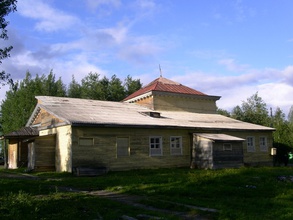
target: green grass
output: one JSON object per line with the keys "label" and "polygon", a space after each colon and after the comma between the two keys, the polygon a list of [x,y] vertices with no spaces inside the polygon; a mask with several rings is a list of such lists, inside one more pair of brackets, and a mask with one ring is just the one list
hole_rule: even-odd
{"label": "green grass", "polygon": [[[118,172],[110,172],[106,175],[97,177],[75,177],[67,173],[31,173],[39,180],[25,179],[13,179],[1,178],[6,173],[24,172],[22,170],[12,171],[0,170],[0,214],[7,219],[15,219],[29,216],[33,219],[59,219],[65,212],[68,219],[96,219],[101,216],[105,219],[117,219],[123,215],[135,216],[140,213],[145,213],[145,211],[112,201],[79,193],[62,192],[59,187],[69,187],[84,190],[99,190],[104,189],[131,194],[148,196],[141,202],[147,205],[152,205],[156,207],[178,211],[191,211],[186,208],[174,204],[179,203],[195,206],[217,209],[220,213],[212,214],[198,212],[204,215],[208,215],[210,219],[293,219],[293,181],[278,181],[277,176],[293,176],[293,169],[289,167],[264,167],[262,168],[249,168],[214,170],[168,169],[141,170]],[[158,216],[160,214],[151,212],[147,214]],[[171,216],[163,216],[167,219],[171,219]]]}

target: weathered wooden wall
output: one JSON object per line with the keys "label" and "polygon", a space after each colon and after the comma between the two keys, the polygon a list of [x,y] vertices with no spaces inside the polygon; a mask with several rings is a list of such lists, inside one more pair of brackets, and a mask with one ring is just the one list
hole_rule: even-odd
{"label": "weathered wooden wall", "polygon": [[[258,165],[265,165],[272,166],[273,164],[273,158],[270,154],[270,150],[273,146],[273,141],[272,132],[270,131],[237,131],[226,131],[228,132],[224,132],[224,133],[238,137],[245,139],[249,136],[253,136],[255,139],[255,152],[248,152],[247,149],[247,142],[245,141],[243,143],[243,148],[244,164],[249,165],[255,166]],[[260,150],[260,145],[259,140],[261,136],[263,136],[267,137],[268,145],[268,151],[265,152]]]}
{"label": "weathered wooden wall", "polygon": [[[243,160],[243,142],[232,142],[226,141],[228,142],[214,142],[213,145],[213,168],[217,168],[240,167],[244,165]],[[227,150],[224,150],[223,143],[228,143],[232,145],[232,149],[231,151]]]}
{"label": "weathered wooden wall", "polygon": [[27,165],[28,157],[27,159],[28,149],[28,143],[23,141],[22,139],[9,139],[8,154],[9,161],[8,162],[8,168],[13,169],[15,169],[19,167],[26,167]]}
{"label": "weathered wooden wall", "polygon": [[59,172],[72,172],[71,151],[72,153],[71,144],[71,127],[72,126],[68,125],[66,126],[62,126],[57,128],[56,141],[56,171]]}
{"label": "weathered wooden wall", "polygon": [[166,96],[156,95],[154,99],[154,110],[158,111],[162,110],[169,111],[183,111],[199,113],[216,113],[216,105],[214,100],[195,98],[188,97],[172,96]]}
{"label": "weathered wooden wall", "polygon": [[35,141],[34,145],[35,155],[35,161],[34,165],[35,165],[34,169],[37,170],[41,171],[46,170],[55,170],[55,154],[56,140],[56,136],[54,135],[48,135],[50,136],[45,136],[36,138]]}
{"label": "weathered wooden wall", "polygon": [[194,148],[195,146],[194,159],[195,166],[196,168],[205,169],[212,169],[213,167],[213,143],[211,140],[197,136],[195,136],[193,140],[194,140]]}
{"label": "weathered wooden wall", "polygon": [[[185,130],[154,129],[114,128],[84,128],[82,127],[76,128],[74,126],[72,135],[73,139],[72,146],[72,167],[92,166],[95,167],[104,166],[111,170],[121,170],[145,168],[174,167],[188,167],[190,164],[190,134]],[[149,156],[149,136],[161,136],[163,140],[163,156]],[[116,137],[129,137],[130,155],[126,156],[117,157],[116,152]],[[183,154],[174,156],[170,154],[170,136],[182,136]],[[79,137],[92,137],[94,141],[94,146],[79,146]]]}
{"label": "weathered wooden wall", "polygon": [[10,169],[14,169],[18,168],[17,157],[18,159],[18,140],[11,139],[9,140],[8,153],[8,168]]}
{"label": "weathered wooden wall", "polygon": [[146,107],[153,110],[154,109],[153,96],[147,96],[149,97],[145,97],[136,101],[135,103],[142,106]]}
{"label": "weathered wooden wall", "polygon": [[43,109],[42,108],[36,117],[33,124],[41,124],[41,127],[45,127],[50,126],[63,122],[62,120],[47,112],[47,111]]}

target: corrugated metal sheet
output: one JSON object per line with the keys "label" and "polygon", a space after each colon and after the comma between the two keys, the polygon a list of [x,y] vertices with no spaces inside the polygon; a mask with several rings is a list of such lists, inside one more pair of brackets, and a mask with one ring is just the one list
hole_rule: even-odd
{"label": "corrugated metal sheet", "polygon": [[[44,109],[55,116],[63,119],[67,124],[78,125],[119,126],[144,127],[152,126],[161,127],[201,128],[212,129],[255,130],[275,130],[271,128],[239,121],[231,118],[216,114],[205,114],[174,111],[160,111],[161,117],[159,118],[154,118],[144,113],[152,110],[132,103],[91,100],[70,98],[66,98],[43,96],[38,96],[37,99],[43,104],[38,104],[35,110],[36,112],[39,107]],[[28,126],[32,123],[33,119],[32,117],[26,126]]]}
{"label": "corrugated metal sheet", "polygon": [[38,136],[38,130],[37,128],[29,127],[24,127],[19,130],[15,131],[14,131],[8,134],[4,135],[5,138],[20,137],[29,137]]}

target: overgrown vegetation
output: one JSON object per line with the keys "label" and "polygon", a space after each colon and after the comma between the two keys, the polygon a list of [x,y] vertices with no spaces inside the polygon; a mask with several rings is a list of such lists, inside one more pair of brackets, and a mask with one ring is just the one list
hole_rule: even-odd
{"label": "overgrown vegetation", "polygon": [[[70,174],[63,173],[32,173],[39,179],[2,178],[7,170],[0,170],[0,214],[7,219],[12,219],[15,215],[18,218],[30,216],[30,219],[94,219],[100,216],[104,219],[117,219],[123,215],[134,217],[147,211],[102,198],[78,192],[63,192],[61,187],[92,191],[105,189],[130,194],[147,196],[140,202],[148,205],[152,205],[159,208],[187,212],[191,213],[193,211],[176,203],[188,205],[218,209],[218,213],[200,213],[207,216],[211,219],[293,219],[293,169],[289,167],[264,167],[262,168],[249,168],[213,170],[167,169],[127,171],[123,172],[111,172],[106,175],[97,177],[75,177]],[[147,213],[156,216],[163,216],[161,214],[148,211]],[[171,219],[173,218],[165,214],[164,219]],[[179,219],[174,215],[173,219]]]}
{"label": "overgrown vegetation", "polygon": [[267,105],[261,97],[256,93],[249,97],[248,97],[246,101],[243,101],[241,106],[237,105],[232,109],[231,113],[226,110],[218,109],[218,113],[239,120],[246,122],[257,124],[269,127],[272,127],[276,129],[273,133],[273,145],[277,150],[277,156],[276,160],[281,163],[285,163],[288,158],[288,154],[291,150],[293,153],[293,105],[291,108],[289,113],[287,117],[279,107],[274,110],[272,108],[268,109]]}
{"label": "overgrown vegetation", "polygon": [[67,88],[60,77],[57,81],[52,71],[47,75],[37,76],[34,79],[28,71],[24,80],[15,83],[14,87],[11,87],[9,91],[6,92],[5,100],[2,100],[0,112],[0,132],[6,134],[10,132],[15,131],[25,126],[25,125],[37,103],[35,96],[55,96],[62,97],[81,98],[99,100],[116,101],[120,101],[137,90],[141,88],[142,85],[139,80],[134,80],[129,76],[123,81],[118,78],[114,75],[109,80],[106,76],[100,79],[100,75],[96,73],[90,73],[81,80],[81,84],[75,81],[74,76],[67,90]]}

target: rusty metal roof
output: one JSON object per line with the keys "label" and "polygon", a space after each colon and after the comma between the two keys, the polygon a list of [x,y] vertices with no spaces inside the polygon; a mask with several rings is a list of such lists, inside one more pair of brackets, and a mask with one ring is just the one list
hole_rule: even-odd
{"label": "rusty metal roof", "polygon": [[168,92],[180,94],[199,95],[203,96],[207,96],[207,95],[201,92],[183,85],[181,84],[165,78],[163,77],[159,77],[150,83],[139,90],[130,95],[123,100],[124,101],[129,100],[136,97],[140,96],[149,92],[152,91]]}
{"label": "rusty metal roof", "polygon": [[160,118],[155,118],[146,113],[152,111],[149,109],[133,103],[104,101],[83,99],[42,96],[36,96],[39,102],[27,124],[28,127],[33,123],[34,115],[41,108],[45,110],[49,113],[63,120],[65,124],[78,125],[83,125],[87,126],[91,125],[98,126],[106,126],[111,127],[115,126],[124,127],[154,127],[177,128],[182,128],[195,129],[199,128],[208,129],[222,129],[245,130],[275,130],[271,128],[244,122],[217,114],[206,114],[178,111],[160,111]]}

